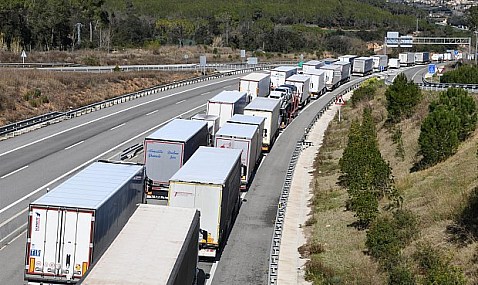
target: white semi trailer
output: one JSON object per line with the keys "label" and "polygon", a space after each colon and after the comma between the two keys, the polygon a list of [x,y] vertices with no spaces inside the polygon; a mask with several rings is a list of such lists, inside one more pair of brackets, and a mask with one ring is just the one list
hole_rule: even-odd
{"label": "white semi trailer", "polygon": [[198,251],[200,224],[200,213],[195,209],[179,208],[155,205],[141,204],[137,209],[100,259],[94,264],[92,268],[79,283],[83,285],[132,284],[154,285],[158,284],[173,285],[194,285],[196,281],[198,258]]}
{"label": "white semi trailer", "polygon": [[300,107],[304,107],[309,101],[310,103],[310,77],[302,74],[296,74],[286,79],[285,83],[293,85],[297,87],[297,93],[293,94],[299,98],[299,103]]}
{"label": "white semi trailer", "polygon": [[214,115],[219,117],[219,128],[229,119],[235,114],[243,114],[244,108],[247,103],[247,93],[243,91],[223,91],[218,94],[212,98],[208,100],[207,104],[207,108],[206,115]]}
{"label": "white semi trailer", "polygon": [[278,87],[284,84],[286,79],[295,74],[297,74],[297,67],[291,66],[280,66],[271,70],[271,89],[277,88]]}
{"label": "white semi trailer", "polygon": [[33,202],[29,205],[27,229],[27,235],[24,277],[27,282],[36,282],[40,284],[63,283],[75,283],[82,278],[92,264],[98,260],[126,223],[135,210],[137,205],[144,201],[144,167],[140,165],[123,163],[95,162]]}
{"label": "white semi trailer", "polygon": [[271,78],[270,74],[260,73],[251,73],[239,79],[239,91],[247,93],[247,103],[257,97],[266,97],[269,95],[271,82]]}
{"label": "white semi trailer", "polygon": [[215,258],[218,250],[225,244],[225,240],[232,228],[233,221],[238,212],[240,206],[241,164],[241,150],[237,149],[226,149],[222,148],[200,147],[186,164],[171,178],[168,205],[172,207],[176,207],[198,209],[201,215],[200,222],[201,232],[199,256],[206,257]]}
{"label": "white semi trailer", "polygon": [[280,99],[262,98],[256,98],[249,104],[245,107],[244,111],[244,115],[264,117],[265,118],[264,131],[262,146],[262,151],[269,151],[274,143],[279,133],[280,115]]}

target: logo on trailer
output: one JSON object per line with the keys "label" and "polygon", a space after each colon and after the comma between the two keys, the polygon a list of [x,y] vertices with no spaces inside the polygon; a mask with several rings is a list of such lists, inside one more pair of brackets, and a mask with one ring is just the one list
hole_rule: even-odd
{"label": "logo on trailer", "polygon": [[35,213],[35,231],[40,231],[40,213],[36,212]]}

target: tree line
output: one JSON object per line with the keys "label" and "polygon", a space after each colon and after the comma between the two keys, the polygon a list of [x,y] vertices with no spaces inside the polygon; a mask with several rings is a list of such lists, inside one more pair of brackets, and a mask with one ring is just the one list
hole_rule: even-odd
{"label": "tree line", "polygon": [[[75,48],[85,48],[141,47],[150,44],[172,44],[176,45],[201,44],[242,48],[250,50],[260,49],[277,52],[288,52],[301,50],[331,50],[338,53],[346,53],[348,47],[358,46],[355,41],[382,40],[385,30],[396,30],[406,34],[414,30],[416,17],[420,12],[403,5],[371,0],[350,0],[274,1],[270,0],[254,1],[224,1],[210,0],[186,1],[144,0],[126,1],[100,0],[5,0],[0,3],[0,41],[7,50],[16,50],[23,48],[29,50],[65,50]],[[343,32],[350,29],[354,31]]]}

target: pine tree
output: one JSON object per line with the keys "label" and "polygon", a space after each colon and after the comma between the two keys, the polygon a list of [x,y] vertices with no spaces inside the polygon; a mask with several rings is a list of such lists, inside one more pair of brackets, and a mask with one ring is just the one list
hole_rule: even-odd
{"label": "pine tree", "polygon": [[434,165],[444,160],[455,153],[458,147],[459,143],[458,135],[459,131],[459,117],[445,105],[438,105],[433,107],[433,111],[426,117],[421,126],[421,132],[418,140],[420,151],[419,149],[419,154],[423,156],[420,167],[421,168]]}
{"label": "pine tree", "polygon": [[407,80],[407,78],[404,73],[400,73],[395,79],[392,85],[386,90],[385,94],[387,102],[388,121],[392,123],[396,123],[400,122],[404,118],[408,118],[413,114],[413,110],[416,105],[420,102],[421,98],[421,92],[419,88],[412,82]]}

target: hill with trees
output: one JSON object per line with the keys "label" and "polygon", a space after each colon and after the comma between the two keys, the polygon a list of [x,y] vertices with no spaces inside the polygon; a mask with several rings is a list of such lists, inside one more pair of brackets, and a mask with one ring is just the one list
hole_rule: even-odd
{"label": "hill with trees", "polygon": [[[386,30],[395,30],[405,34],[414,31],[417,17],[422,18],[423,12],[403,5],[374,0],[318,0],[274,1],[270,0],[252,1],[208,0],[188,1],[142,0],[122,1],[104,0],[72,1],[56,0],[5,0],[0,3],[0,48],[17,51],[22,49],[39,51],[52,50],[68,50],[80,48],[94,48],[109,49],[123,47],[145,47],[169,44],[180,45],[201,44],[253,50],[260,49],[267,51],[282,52],[313,50],[330,50],[337,53],[358,52],[352,49],[365,41],[382,40]],[[424,30],[435,28],[422,20],[420,24]]]}

